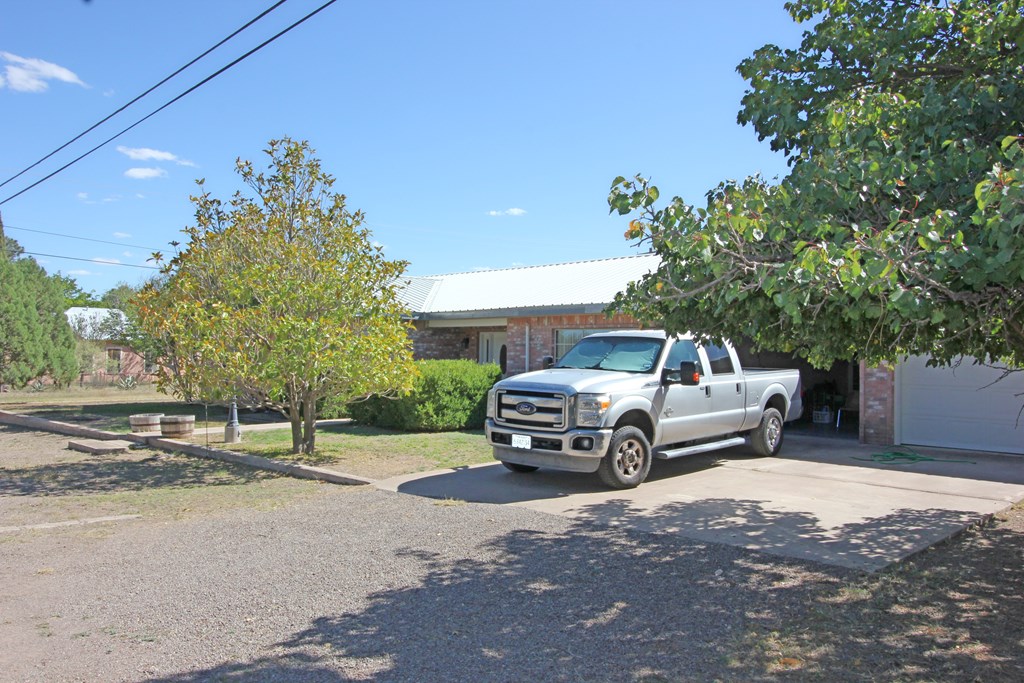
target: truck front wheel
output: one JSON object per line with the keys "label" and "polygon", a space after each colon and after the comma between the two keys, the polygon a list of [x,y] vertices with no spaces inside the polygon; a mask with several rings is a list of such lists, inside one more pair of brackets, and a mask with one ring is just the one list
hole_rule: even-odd
{"label": "truck front wheel", "polygon": [[648,475],[651,464],[651,449],[646,437],[640,429],[632,426],[625,426],[615,431],[612,436],[608,452],[601,461],[598,470],[598,474],[602,481],[610,487],[618,489],[634,488],[644,481]]}
{"label": "truck front wheel", "polygon": [[763,414],[759,426],[750,433],[751,444],[755,452],[761,456],[774,456],[780,451],[783,440],[783,420],[780,412],[774,408],[766,408]]}

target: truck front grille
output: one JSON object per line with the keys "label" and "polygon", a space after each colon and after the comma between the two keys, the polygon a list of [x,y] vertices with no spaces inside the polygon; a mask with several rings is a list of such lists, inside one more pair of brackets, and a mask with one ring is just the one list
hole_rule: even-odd
{"label": "truck front grille", "polygon": [[530,391],[499,391],[497,398],[497,410],[496,421],[501,424],[518,426],[531,429],[562,431],[567,427],[567,410],[568,402],[565,395]]}

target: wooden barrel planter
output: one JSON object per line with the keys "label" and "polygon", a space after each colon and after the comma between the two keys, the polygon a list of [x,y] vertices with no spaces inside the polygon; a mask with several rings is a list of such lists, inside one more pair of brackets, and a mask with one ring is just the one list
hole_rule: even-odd
{"label": "wooden barrel planter", "polygon": [[130,431],[134,433],[155,432],[161,431],[161,423],[162,413],[147,413],[141,414],[129,415]]}
{"label": "wooden barrel planter", "polygon": [[164,416],[160,418],[160,429],[162,437],[179,439],[191,437],[194,431],[195,416],[191,415],[177,415],[173,416]]}

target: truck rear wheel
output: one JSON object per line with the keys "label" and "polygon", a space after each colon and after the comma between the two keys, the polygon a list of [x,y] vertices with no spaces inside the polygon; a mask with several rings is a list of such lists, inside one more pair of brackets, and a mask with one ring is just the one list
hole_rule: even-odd
{"label": "truck rear wheel", "polygon": [[755,452],[761,456],[774,456],[780,451],[783,440],[783,420],[780,412],[774,408],[766,408],[763,414],[759,426],[750,432],[751,444]]}
{"label": "truck rear wheel", "polygon": [[500,463],[506,468],[511,471],[519,473],[529,473],[537,471],[539,467],[533,466],[525,465],[503,461]]}
{"label": "truck rear wheel", "polygon": [[610,487],[618,489],[634,488],[644,481],[648,475],[651,464],[651,449],[646,437],[639,428],[631,426],[625,426],[615,431],[612,436],[608,452],[602,459],[598,469],[598,474],[602,481]]}

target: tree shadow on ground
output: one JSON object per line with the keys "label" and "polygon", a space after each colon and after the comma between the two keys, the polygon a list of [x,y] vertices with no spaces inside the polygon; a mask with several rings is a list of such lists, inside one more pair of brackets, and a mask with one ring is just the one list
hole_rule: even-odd
{"label": "tree shadow on ground", "polygon": [[725,498],[663,503],[654,509],[641,507],[629,500],[617,499],[584,506],[574,511],[574,516],[587,521],[657,532],[682,533],[688,537],[713,542],[725,542],[750,549],[869,571],[881,569],[901,558],[924,549],[956,532],[979,518],[978,513],[944,509],[900,509],[882,517],[866,519],[837,526],[827,526],[816,515],[806,512],[783,511],[770,507],[774,501]]}
{"label": "tree shadow on ground", "polygon": [[[564,532],[514,531],[479,545],[473,558],[409,547],[402,555],[421,564],[422,575],[397,587],[372,593],[362,611],[322,616],[270,649],[265,657],[152,680],[171,682],[218,680],[543,681],[800,680],[1019,680],[1021,607],[1020,534],[989,530],[979,543],[954,542],[936,551],[932,562],[895,568],[873,576],[662,534],[602,527],[581,520]],[[780,524],[812,531],[805,516],[762,511],[764,525]],[[877,521],[897,534],[906,527],[906,516]],[[993,582],[987,572],[995,563],[1008,573],[1004,582]],[[754,514],[751,505],[736,508],[736,516]],[[921,512],[916,522],[926,525],[934,515]],[[733,501],[710,501],[708,507],[734,505]]]}
{"label": "tree shadow on ground", "polygon": [[128,460],[115,456],[99,456],[88,460],[0,470],[0,496],[47,496],[82,495],[146,490],[157,488],[189,488],[199,486],[246,483],[281,476],[275,473],[213,460],[154,454],[146,458]]}

